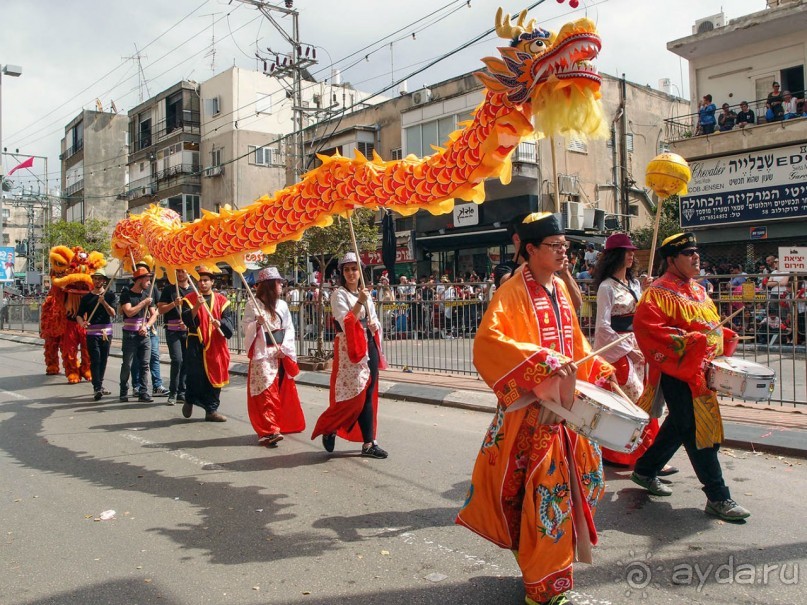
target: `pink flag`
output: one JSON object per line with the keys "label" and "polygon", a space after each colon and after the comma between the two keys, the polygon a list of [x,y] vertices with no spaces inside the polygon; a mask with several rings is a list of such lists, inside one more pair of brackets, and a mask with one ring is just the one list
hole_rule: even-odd
{"label": "pink flag", "polygon": [[30,157],[12,169],[8,172],[7,177],[11,175],[18,170],[32,167],[34,162],[34,157]]}

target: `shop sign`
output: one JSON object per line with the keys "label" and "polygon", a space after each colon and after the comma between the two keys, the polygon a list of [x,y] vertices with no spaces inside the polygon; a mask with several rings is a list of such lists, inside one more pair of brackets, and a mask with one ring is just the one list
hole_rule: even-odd
{"label": "shop sign", "polygon": [[[383,265],[382,252],[380,249],[375,251],[365,251],[361,252],[361,256],[362,264],[369,266]],[[414,258],[409,248],[405,247],[400,247],[396,249],[396,264],[407,263],[414,262]]]}
{"label": "shop sign", "polygon": [[479,224],[479,205],[472,203],[464,204],[455,205],[453,211],[453,227],[459,227],[474,226]]}
{"label": "shop sign", "polygon": [[778,252],[780,270],[787,272],[807,272],[807,247],[779,247]]}
{"label": "shop sign", "polygon": [[0,268],[3,268],[0,272],[0,282],[5,283],[13,283],[15,278],[15,247],[0,247]]}
{"label": "shop sign", "polygon": [[807,145],[792,145],[758,152],[748,152],[700,161],[691,162],[692,179],[688,186],[688,195],[680,199],[680,211],[682,227],[689,228],[807,217],[807,149]]}
{"label": "shop sign", "polygon": [[767,227],[763,226],[759,227],[750,227],[750,240],[758,240],[767,239]]}
{"label": "shop sign", "polygon": [[252,270],[257,270],[261,269],[268,260],[267,256],[259,250],[255,252],[249,252],[244,255],[245,265],[247,269]]}

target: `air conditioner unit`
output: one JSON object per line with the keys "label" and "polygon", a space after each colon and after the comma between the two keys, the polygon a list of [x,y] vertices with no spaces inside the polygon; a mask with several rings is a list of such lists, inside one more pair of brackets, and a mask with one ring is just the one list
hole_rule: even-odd
{"label": "air conditioner unit", "polygon": [[592,208],[584,208],[584,229],[587,230],[604,231],[605,227],[605,213],[603,210]]}
{"label": "air conditioner unit", "polygon": [[420,105],[431,101],[432,97],[432,91],[427,88],[421,89],[412,93],[412,101],[414,105]]}
{"label": "air conditioner unit", "polygon": [[697,20],[693,26],[692,31],[693,35],[705,33],[724,26],[725,24],[725,16],[723,12]]}
{"label": "air conditioner unit", "polygon": [[216,166],[212,166],[205,169],[204,174],[205,177],[212,177],[219,176],[223,174],[223,166],[218,165]]}
{"label": "air conditioner unit", "polygon": [[154,184],[150,184],[143,187],[142,188],[142,195],[145,196],[149,196],[154,195]]}
{"label": "air conditioner unit", "polygon": [[583,204],[578,202],[564,202],[562,212],[564,219],[564,224],[566,229],[580,231],[584,230],[585,220],[585,208]]}
{"label": "air conditioner unit", "polygon": [[559,175],[559,191],[561,195],[578,195],[578,179],[576,176],[566,175]]}

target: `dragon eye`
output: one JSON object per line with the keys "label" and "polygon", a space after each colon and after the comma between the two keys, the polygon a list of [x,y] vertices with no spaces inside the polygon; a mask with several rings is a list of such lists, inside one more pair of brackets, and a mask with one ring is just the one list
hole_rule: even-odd
{"label": "dragon eye", "polygon": [[530,52],[537,53],[543,51],[545,46],[544,42],[541,40],[535,40],[530,44],[529,49]]}

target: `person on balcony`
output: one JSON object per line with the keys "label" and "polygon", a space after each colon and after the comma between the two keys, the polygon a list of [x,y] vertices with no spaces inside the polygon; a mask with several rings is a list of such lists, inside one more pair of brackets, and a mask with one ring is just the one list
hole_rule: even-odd
{"label": "person on balcony", "polygon": [[703,97],[703,98],[699,106],[699,117],[698,130],[699,134],[711,134],[714,132],[716,125],[715,113],[717,109],[715,104],[712,101],[712,95],[708,94]]}

